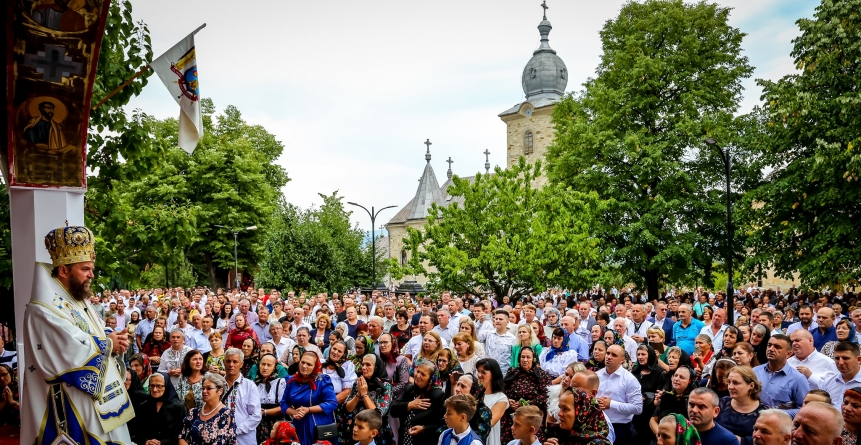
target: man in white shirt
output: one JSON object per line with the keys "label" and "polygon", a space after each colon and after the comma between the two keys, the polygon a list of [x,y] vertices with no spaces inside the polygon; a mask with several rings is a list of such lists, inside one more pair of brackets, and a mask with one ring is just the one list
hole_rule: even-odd
{"label": "man in white shirt", "polygon": [[508,327],[509,317],[508,312],[502,309],[496,309],[493,316],[494,330],[485,330],[479,333],[479,341],[485,344],[485,353],[486,357],[493,358],[498,362],[503,375],[507,373],[512,352],[512,348],[516,340],[514,335],[509,332]]}
{"label": "man in white shirt", "polygon": [[200,351],[202,353],[211,352],[211,347],[208,340],[208,336],[204,334],[202,329],[203,325],[203,317],[200,313],[196,313],[192,316],[192,320],[191,324],[192,328],[186,331],[185,340],[187,345],[192,349]]}
{"label": "man in white shirt", "polygon": [[442,308],[437,311],[437,319],[439,324],[435,326],[432,330],[437,333],[449,344],[452,340],[453,336],[458,333],[459,326],[452,322],[451,321],[451,314],[447,308]]}
{"label": "man in white shirt", "polygon": [[639,304],[634,304],[631,309],[633,329],[630,333],[630,337],[639,344],[644,344],[647,340],[647,330],[653,326],[653,323],[646,320],[646,314],[643,305]]}
{"label": "man in white shirt", "polygon": [[179,329],[175,329],[171,331],[169,339],[170,339],[171,348],[167,349],[162,355],[160,359],[160,363],[157,371],[163,373],[167,373],[170,377],[172,384],[177,385],[181,375],[181,365],[186,354],[193,349],[184,344],[185,340],[184,333]]}
{"label": "man in white shirt", "polygon": [[295,340],[298,329],[302,327],[306,327],[309,331],[312,329],[311,325],[307,323],[303,320],[304,314],[304,310],[298,307],[293,309],[293,319],[292,326],[290,334],[290,338]]}
{"label": "man in white shirt", "polygon": [[227,387],[221,398],[223,404],[233,411],[233,419],[235,423],[236,445],[257,445],[256,436],[256,429],[262,419],[262,414],[259,391],[253,381],[243,377],[240,372],[244,359],[244,355],[240,349],[230,348],[225,351],[224,358],[225,376]]}
{"label": "man in white shirt", "polygon": [[838,373],[834,360],[816,350],[813,343],[813,338],[809,331],[804,329],[800,329],[793,332],[790,336],[792,343],[792,348],[794,355],[787,360],[787,364],[795,368],[803,375],[807,378],[811,390],[816,389],[820,389],[823,382],[829,379],[834,375]]}
{"label": "man in white shirt", "polygon": [[597,395],[598,405],[604,412],[612,425],[616,435],[616,444],[627,444],[635,435],[632,422],[635,415],[642,413],[643,405],[641,386],[636,378],[621,366],[624,361],[625,351],[621,346],[613,345],[608,348],[605,361],[606,366],[597,372],[600,383]]}
{"label": "man in white shirt", "polygon": [[629,321],[625,318],[616,318],[613,322],[613,328],[622,338],[625,344],[625,350],[629,355],[631,357],[636,357],[636,352],[638,345],[631,337],[627,335],[627,330]]}
{"label": "man in white shirt", "polygon": [[485,330],[494,330],[492,319],[488,312],[489,312],[489,305],[482,301],[476,303],[472,306],[475,319],[474,322],[477,334]]}
{"label": "man in white shirt", "polygon": [[833,406],[839,410],[842,409],[843,395],[847,390],[861,385],[861,351],[858,344],[847,342],[840,342],[835,346],[833,354],[838,373],[825,380],[822,384],[821,388],[829,393],[831,397]]}
{"label": "man in white shirt", "polygon": [[528,304],[523,307],[523,312],[524,316],[519,320],[518,325],[528,324],[532,322],[537,320],[536,316],[537,314],[536,308],[533,304]]}
{"label": "man in white shirt", "polygon": [[724,324],[726,317],[726,313],[724,309],[715,309],[712,316],[712,321],[710,325],[705,326],[701,329],[700,334],[705,334],[712,340],[713,350],[716,351],[721,351],[723,344],[723,336],[725,331],[728,326]]}
{"label": "man in white shirt", "polygon": [[280,323],[276,323],[274,324],[270,324],[269,328],[269,332],[272,338],[268,342],[274,345],[276,349],[277,355],[279,358],[284,357],[284,354],[288,351],[292,351],[293,346],[295,346],[295,342],[289,338],[283,336],[283,329]]}

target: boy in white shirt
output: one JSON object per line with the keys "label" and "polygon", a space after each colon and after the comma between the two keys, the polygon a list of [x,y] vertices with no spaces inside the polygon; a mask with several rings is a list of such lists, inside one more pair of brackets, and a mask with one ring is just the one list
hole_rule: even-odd
{"label": "boy in white shirt", "polygon": [[475,413],[477,406],[477,402],[475,398],[468,394],[459,394],[448,398],[445,402],[446,411],[444,417],[446,424],[450,428],[443,432],[439,440],[438,445],[483,445],[481,438],[470,428],[469,421]]}
{"label": "boy in white shirt", "polygon": [[531,406],[522,406],[517,409],[513,416],[513,424],[512,431],[514,439],[507,444],[509,445],[541,445],[536,435],[536,433],[541,426],[543,418],[541,408]]}

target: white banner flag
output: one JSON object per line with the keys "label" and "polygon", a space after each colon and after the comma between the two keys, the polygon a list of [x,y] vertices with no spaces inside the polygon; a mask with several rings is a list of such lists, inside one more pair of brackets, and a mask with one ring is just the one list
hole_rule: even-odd
{"label": "white banner flag", "polygon": [[194,40],[194,33],[192,33],[150,64],[154,70],[180,106],[178,145],[191,155],[197,145],[198,141],[203,135],[203,126],[200,108],[198,81]]}

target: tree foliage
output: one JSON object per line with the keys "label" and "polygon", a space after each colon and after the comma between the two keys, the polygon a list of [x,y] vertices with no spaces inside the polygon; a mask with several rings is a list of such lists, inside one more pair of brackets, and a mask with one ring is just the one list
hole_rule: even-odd
{"label": "tree foliage", "polygon": [[[508,295],[521,295],[539,291],[549,285],[572,286],[588,286],[599,250],[597,241],[589,235],[591,216],[594,211],[594,195],[572,194],[556,186],[534,187],[543,167],[540,161],[530,165],[522,157],[517,164],[506,170],[497,168],[493,175],[477,175],[472,179],[453,177],[453,184],[447,191],[454,199],[446,208],[435,205],[431,208],[423,231],[409,229],[405,245],[411,250],[408,274],[424,273],[441,288],[459,292],[492,291],[499,298]],[[425,263],[435,268],[428,270],[424,267]]]}
{"label": "tree foliage", "polygon": [[736,166],[733,175],[733,190],[746,190],[756,183],[760,167],[745,146],[746,119],[733,117],[742,96],[742,80],[753,72],[741,49],[743,33],[728,25],[729,9],[701,2],[691,4],[676,0],[648,0],[642,3],[626,3],[617,18],[607,22],[600,33],[603,52],[595,77],[588,80],[582,93],[567,97],[554,109],[555,141],[548,149],[550,181],[580,192],[595,192],[600,197],[602,212],[595,217],[595,233],[606,245],[605,266],[619,268],[634,284],[646,286],[650,296],[658,294],[659,282],[679,282],[699,274],[699,282],[711,283],[713,259],[724,257],[721,241],[725,239],[725,202],[723,166],[718,151],[702,148],[704,138],[713,137],[736,152]]}
{"label": "tree foliage", "polygon": [[[303,210],[282,200],[271,220],[271,225],[263,243],[263,254],[259,275],[255,278],[258,285],[266,287],[289,288],[314,292],[340,292],[360,284],[371,282],[369,243],[365,243],[365,233],[356,227],[350,227],[350,212],[345,211],[341,198],[336,192],[330,195],[319,194],[324,202],[321,207]],[[377,252],[377,278],[385,274],[381,259],[382,252]]]}
{"label": "tree foliage", "polygon": [[789,278],[795,270],[807,286],[842,285],[857,283],[861,274],[861,189],[858,182],[861,175],[861,43],[861,0],[826,0],[817,8],[813,19],[800,19],[797,23],[803,34],[794,40],[793,57],[799,72],[775,81],[761,80],[763,105],[757,114],[763,124],[764,132],[763,157],[772,171],[767,181],[749,195],[745,221],[751,222],[746,228],[751,234],[749,248],[754,255],[748,259],[748,266],[769,265],[781,276]]}

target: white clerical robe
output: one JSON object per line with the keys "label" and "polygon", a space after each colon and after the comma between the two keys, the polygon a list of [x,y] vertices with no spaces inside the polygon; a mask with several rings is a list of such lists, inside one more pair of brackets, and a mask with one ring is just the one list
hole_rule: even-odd
{"label": "white clerical robe", "polygon": [[103,322],[88,302],[80,302],[71,297],[62,284],[50,275],[51,266],[37,262],[32,296],[24,317],[24,354],[26,367],[18,370],[23,382],[21,390],[21,443],[31,445],[130,445],[131,441],[126,424],[134,415],[129,398],[124,386],[125,368],[111,355],[112,343],[106,336]]}

